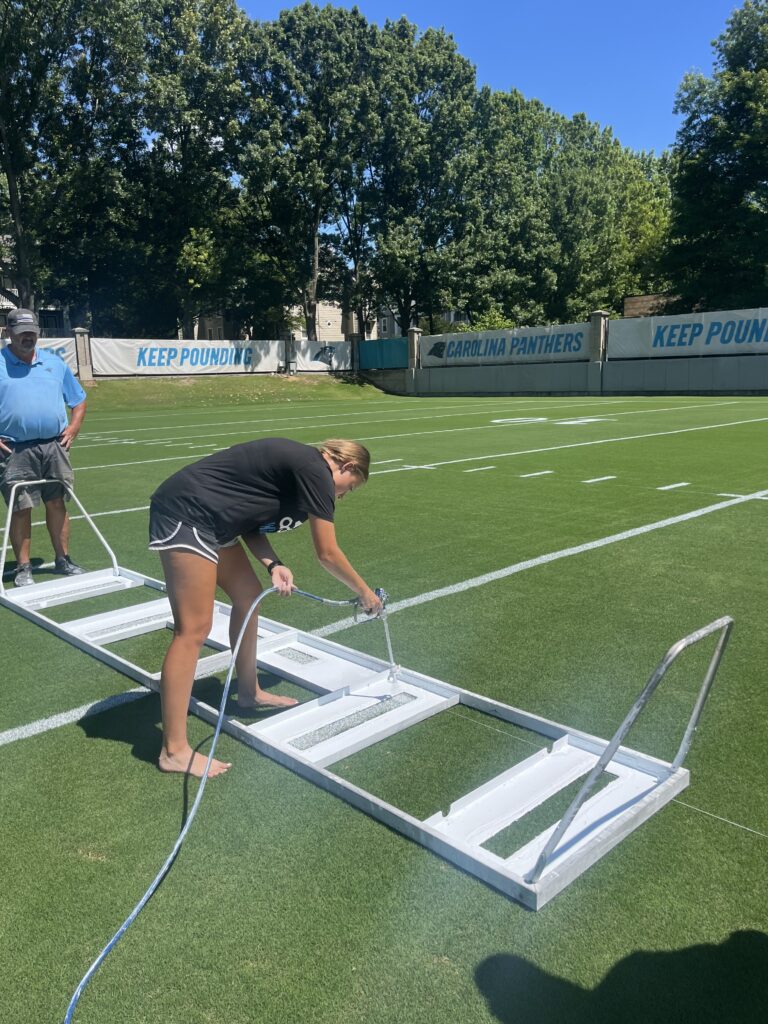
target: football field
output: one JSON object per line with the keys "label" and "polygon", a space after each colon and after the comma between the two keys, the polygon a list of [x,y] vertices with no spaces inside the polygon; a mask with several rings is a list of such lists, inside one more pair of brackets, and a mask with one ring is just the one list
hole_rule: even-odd
{"label": "football field", "polygon": [[[388,591],[394,659],[403,666],[596,736],[611,737],[670,644],[725,614],[736,620],[733,633],[687,760],[691,786],[536,914],[226,735],[217,750],[233,769],[210,782],[196,820],[169,877],[87,988],[74,1018],[83,1024],[578,1024],[763,1023],[768,1005],[768,684],[765,616],[768,501],[768,399],[760,397],[514,397],[400,398],[342,384],[290,402],[277,390],[251,402],[195,400],[195,382],[183,402],[153,403],[117,382],[113,408],[104,382],[72,453],[77,494],[124,566],[159,578],[159,559],[146,549],[149,496],[162,480],[187,463],[231,444],[279,435],[311,444],[339,436],[358,440],[372,451],[370,482],[337,506],[339,544],[369,585]],[[158,772],[160,700],[130,680],[8,610],[0,607],[3,666],[0,707],[0,865],[0,1003],[3,1019],[16,1024],[59,1022],[83,973],[146,889],[177,837],[198,783]],[[334,765],[343,777],[423,819],[527,755],[518,729],[459,706]],[[682,655],[628,738],[628,745],[668,761],[677,750],[713,646],[708,642]],[[382,627],[296,597],[265,600],[264,615],[381,658],[388,656]],[[341,600],[351,595],[318,566],[307,529],[275,536],[273,545],[303,590]],[[114,643],[114,651],[156,672],[170,638],[161,632]],[[73,507],[71,556],[90,569],[108,565],[104,550]],[[40,513],[32,536],[37,580],[49,579],[50,546]],[[196,682],[195,695],[218,707],[223,674]],[[316,696],[285,680],[265,675],[264,684],[303,700]],[[213,729],[191,718],[190,741],[205,751]],[[120,603],[114,596],[77,605],[77,616]],[[520,821],[515,844],[548,823]],[[70,605],[45,612],[60,622],[75,617]]]}

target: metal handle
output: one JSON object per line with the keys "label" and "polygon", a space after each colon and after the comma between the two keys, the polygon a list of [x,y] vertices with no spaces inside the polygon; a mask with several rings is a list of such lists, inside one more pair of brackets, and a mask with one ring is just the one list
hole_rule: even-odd
{"label": "metal handle", "polygon": [[607,765],[611,760],[622,741],[658,686],[671,665],[684,650],[716,632],[721,634],[700,690],[678,751],[671,767],[672,773],[680,767],[688,751],[733,626],[733,618],[725,616],[690,634],[671,646],[661,661],[615,734],[596,763],[544,847],[533,869],[526,878],[527,883],[536,883],[560,841]]}
{"label": "metal handle", "polygon": [[92,528],[104,547],[110,559],[114,574],[119,576],[119,568],[115,554],[75,494],[71,486],[64,481],[56,478],[17,481],[12,487],[8,503],[8,508],[2,550],[0,554],[0,594],[5,594],[3,579],[10,533],[10,525],[16,497],[18,488],[55,483],[63,487],[75,503],[85,519]]}

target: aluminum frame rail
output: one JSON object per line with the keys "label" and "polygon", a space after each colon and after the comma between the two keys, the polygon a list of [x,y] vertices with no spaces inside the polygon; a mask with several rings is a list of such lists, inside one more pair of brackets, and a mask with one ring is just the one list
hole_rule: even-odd
{"label": "aluminum frame rail", "polygon": [[[383,661],[260,615],[257,665],[321,695],[250,725],[225,715],[222,730],[534,910],[539,909],[688,785],[690,773],[682,767],[730,634],[734,620],[725,616],[681,639],[668,650],[610,742],[404,668]],[[328,770],[334,763],[441,711],[461,704],[532,732],[544,747],[436,813],[420,820]],[[79,501],[74,500],[106,548],[113,567],[6,591],[0,579],[0,603],[152,690],[159,689],[159,676],[109,651],[108,643],[173,626],[167,596],[59,623],[42,614],[46,608],[124,589],[147,588],[155,595],[165,593],[164,583],[121,566]],[[688,648],[718,632],[719,637],[675,758],[669,763],[621,745],[674,661]],[[584,782],[562,818],[507,857],[488,850],[490,840],[579,778]],[[200,659],[195,678],[228,668],[230,606],[216,602],[212,629],[206,644],[215,651]],[[214,725],[219,710],[193,697],[189,710]],[[609,784],[591,796],[601,774],[611,776]],[[8,533],[7,528],[0,569],[4,568]]]}

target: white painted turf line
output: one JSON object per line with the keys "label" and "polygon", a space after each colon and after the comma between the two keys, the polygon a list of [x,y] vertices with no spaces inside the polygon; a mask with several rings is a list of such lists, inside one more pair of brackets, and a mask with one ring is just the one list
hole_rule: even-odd
{"label": "white painted turf line", "polygon": [[[768,496],[768,489],[732,499],[628,530],[576,546],[549,553],[479,576],[400,601],[388,604],[387,611],[391,613],[430,602],[436,599],[464,592],[538,566],[607,546],[688,521],[728,508]],[[355,617],[348,617],[314,631],[316,635],[324,637],[340,632],[356,624]]]}
{"label": "white painted turf line", "polygon": [[690,486],[690,482],[679,482],[677,483],[658,487],[657,490],[662,491],[668,491],[682,488]]}
{"label": "white painted turf line", "polygon": [[614,475],[612,476],[610,475],[597,478],[592,478],[581,481],[586,484],[591,484],[615,479],[618,478]]}
{"label": "white painted turf line", "polygon": [[101,713],[148,696],[152,691],[142,687],[124,692],[98,701],[83,705],[57,715],[35,721],[26,725],[13,728],[0,733],[0,747],[16,741],[29,738]]}
{"label": "white painted turf line", "polygon": [[[440,406],[435,408],[443,409],[451,408],[450,412],[435,416],[434,410],[425,408],[417,415],[402,416],[397,414],[411,409],[391,410],[391,414],[383,418],[371,417],[369,413],[341,413],[328,417],[309,417],[305,419],[290,418],[276,421],[230,421],[209,425],[203,433],[190,434],[192,427],[181,424],[166,427],[135,428],[112,432],[132,435],[128,438],[81,435],[83,439],[78,448],[106,447],[112,445],[130,444],[183,446],[186,442],[211,435],[213,429],[228,425],[239,426],[240,430],[224,433],[217,436],[238,436],[244,432],[255,434],[269,433],[297,420],[296,426],[290,426],[291,430],[315,429],[325,420],[327,426],[365,426],[376,423],[398,424],[412,420],[453,418],[457,416],[481,416],[493,411],[493,407],[475,405],[463,407]],[[169,437],[160,435],[142,439],[136,438],[135,434],[152,430],[157,431],[163,429],[185,430],[184,434]],[[672,408],[657,410],[633,410],[616,415],[622,415],[661,411],[678,411]],[[366,417],[361,424],[349,417]],[[581,402],[568,405],[594,404],[591,402]],[[546,422],[549,417],[540,417],[540,422]],[[545,407],[549,411],[554,411],[555,407]],[[312,423],[311,420],[320,420],[321,423]],[[713,403],[718,405],[734,403]],[[265,422],[268,426],[259,426]]]}
{"label": "white painted turf line", "polygon": [[741,829],[758,836],[768,839],[768,834],[729,819],[723,817],[674,797],[673,802],[707,816],[734,827]]}
{"label": "white painted turf line", "polygon": [[[430,469],[476,461],[484,461],[490,458],[502,458],[541,453],[636,440],[656,438],[750,424],[768,422],[768,416],[753,419],[685,428],[668,431],[601,439],[547,447],[500,453],[490,453],[478,456],[435,462],[416,467],[404,467],[378,471],[377,475],[400,472],[410,468]],[[360,441],[412,436],[405,434],[399,435],[387,435],[383,438],[361,437]],[[422,436],[427,434],[455,432],[453,429],[444,431],[425,431]],[[480,428],[467,428],[467,432]]]}
{"label": "white painted turf line", "polygon": [[[500,453],[494,453],[468,458],[442,461],[424,465],[414,466],[410,465],[386,470],[375,471],[371,476],[417,469],[432,469],[472,461],[483,461],[489,458],[500,458],[570,449],[595,445],[661,437],[756,423],[768,422],[768,417],[714,424],[668,431],[603,439],[532,449]],[[361,442],[392,439],[396,440],[407,437],[418,437],[459,432],[463,433],[490,428],[486,425],[477,427],[449,428],[440,430],[381,435],[367,435],[356,438]],[[188,458],[187,454],[176,456],[126,462],[76,467],[76,473],[88,471],[142,465],[148,465],[171,461],[182,461]],[[305,442],[309,444],[320,443],[320,440]]]}
{"label": "white painted turf line", "polygon": [[[563,408],[584,406],[630,404],[632,398],[619,398],[610,400],[593,398],[576,402],[554,402],[549,405],[539,399],[515,405],[513,400],[500,402],[487,399],[466,404],[414,405],[409,401],[407,406],[388,406],[386,410],[389,414],[386,421],[391,422],[398,413],[419,410],[419,416],[400,417],[397,422],[421,418],[432,418],[434,411],[450,409],[449,417],[457,412],[468,415],[485,413],[500,408],[507,410],[512,401],[512,411],[531,408],[553,411]],[[244,419],[207,424],[207,431],[224,426],[236,426],[262,432],[262,428],[271,429],[295,422],[302,426],[311,421],[320,421],[314,425],[348,423],[362,416],[367,423],[371,411],[355,412],[345,410],[335,413],[325,413],[312,416],[293,416],[263,420]],[[196,422],[192,424],[181,423],[117,429],[107,428],[92,434],[86,430],[79,435],[84,443],[78,446],[94,447],[86,442],[121,443],[115,435],[122,434],[134,435],[143,432],[162,430],[187,430],[200,426]],[[681,407],[677,406],[666,409],[642,409],[625,411],[614,415],[631,415],[645,412],[678,411]],[[737,404],[734,401],[687,406],[682,408],[706,408],[716,405]],[[179,435],[185,439],[189,434]]]}
{"label": "white painted turf line", "polygon": [[[197,423],[191,425],[181,424],[161,426],[129,428],[109,431],[110,436],[81,433],[82,442],[77,447],[96,447],[119,443],[168,444],[183,442],[194,437],[208,436],[212,429],[224,426],[237,426],[259,434],[296,421],[299,425],[295,429],[301,429],[314,419],[321,422],[313,425],[319,426],[324,422],[330,426],[351,424],[353,421],[347,417],[365,417],[363,424],[377,422],[399,423],[420,418],[449,418],[454,415],[481,415],[498,408],[497,402],[459,406],[443,406],[423,407],[419,415],[394,417],[400,412],[411,411],[411,408],[393,409],[386,419],[368,419],[369,413],[340,412],[331,416],[289,417],[279,420],[247,420],[225,421],[208,425],[205,434],[189,435],[188,430],[199,427]],[[562,408],[596,404],[595,400],[547,406],[539,402],[513,407],[512,412],[532,407],[541,411],[555,412]],[[631,409],[610,414],[614,416],[620,416],[681,411],[681,406],[672,407]],[[164,430],[186,430],[184,434],[174,438],[161,437],[133,440],[134,436],[141,432]],[[684,406],[683,410],[718,407],[739,404],[735,401],[723,401]],[[627,404],[627,400],[619,399],[603,402],[608,405]],[[434,417],[434,411],[451,408],[451,413]],[[116,437],[117,434],[130,434],[131,438],[127,443]],[[532,417],[517,417],[516,421],[534,422]],[[549,417],[537,417],[536,421],[545,422]]]}

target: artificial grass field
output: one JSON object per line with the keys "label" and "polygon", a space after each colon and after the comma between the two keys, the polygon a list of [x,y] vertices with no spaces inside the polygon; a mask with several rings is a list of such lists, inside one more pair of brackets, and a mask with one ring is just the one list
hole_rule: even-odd
{"label": "artificial grass field", "polygon": [[[453,1024],[764,1022],[768,1006],[768,793],[765,769],[768,728],[765,627],[765,528],[768,500],[752,499],[435,597],[432,592],[581,545],[768,489],[768,399],[756,397],[397,398],[329,379],[202,379],[194,382],[118,381],[97,384],[73,455],[77,493],[125,566],[158,577],[160,561],[145,548],[148,496],[169,473],[219,447],[260,436],[283,435],[310,443],[345,435],[369,445],[375,465],[368,485],[338,505],[337,530],[342,548],[369,583],[389,591],[392,602],[421,598],[389,619],[396,658],[402,665],[596,735],[610,737],[667,648],[680,637],[726,613],[736,626],[688,758],[692,785],[538,913],[531,912],[225,735],[218,749],[234,768],[210,784],[191,832],[168,878],[85,991],[74,1018],[84,1024]],[[4,670],[1,685],[0,1001],[2,1020],[22,1024],[61,1021],[77,981],[143,893],[175,841],[198,784],[158,772],[159,702],[155,694],[25,739],[10,731],[133,688],[134,683],[7,610],[0,609]],[[339,763],[333,771],[423,817],[531,752],[520,730],[463,708],[454,709]],[[626,742],[667,760],[675,753],[712,645],[681,657]],[[340,599],[349,595],[315,563],[308,530],[275,538],[275,547],[303,589]],[[341,617],[309,601],[266,599],[266,616],[317,630]],[[386,657],[382,625],[372,621],[334,634],[334,641]],[[71,554],[91,569],[107,563],[97,541],[73,510]],[[153,633],[114,648],[153,669],[158,668],[169,638]],[[33,534],[33,555],[47,562],[51,551],[44,527]],[[191,743],[206,746],[212,727],[191,718]],[[197,683],[195,693],[218,705],[219,681]],[[282,692],[311,696],[288,683],[267,679]],[[64,622],[73,607],[57,606],[46,613]]]}

